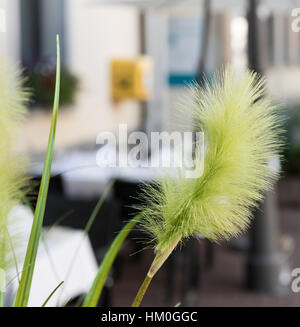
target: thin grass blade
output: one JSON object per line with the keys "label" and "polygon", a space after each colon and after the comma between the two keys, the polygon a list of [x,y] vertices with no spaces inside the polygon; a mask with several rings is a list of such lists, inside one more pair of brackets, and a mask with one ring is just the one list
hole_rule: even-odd
{"label": "thin grass blade", "polygon": [[42,307],[45,307],[48,302],[55,293],[64,282],[63,280],[62,282],[60,282],[50,294],[42,305]]}
{"label": "thin grass blade", "polygon": [[107,278],[108,274],[115,259],[123,243],[130,232],[139,220],[142,215],[138,215],[127,223],[123,228],[118,234],[111,245],[102,261],[92,285],[87,295],[83,304],[83,307],[96,307],[102,292],[103,287]]}
{"label": "thin grass blade", "polygon": [[[75,250],[70,264],[67,271],[64,279],[65,281],[64,285],[61,289],[61,296],[63,292],[71,273],[77,257],[81,247],[88,234],[91,229],[94,222],[104,202],[112,188],[115,182],[114,178],[108,185],[99,199],[91,214],[85,227],[83,235],[78,245]],[[60,297],[58,297],[58,304],[60,300]]]}
{"label": "thin grass blade", "polygon": [[60,56],[59,37],[57,34],[57,56],[56,77],[56,81],[54,101],[51,125],[48,143],[42,178],[37,201],[31,232],[26,253],[24,264],[28,269],[24,270],[22,274],[20,284],[16,296],[15,307],[22,307],[27,306],[30,292],[31,285],[37,252],[42,229],[42,225],[43,221],[46,203],[51,172],[51,166],[53,157],[56,127],[57,118],[59,103],[60,79]]}

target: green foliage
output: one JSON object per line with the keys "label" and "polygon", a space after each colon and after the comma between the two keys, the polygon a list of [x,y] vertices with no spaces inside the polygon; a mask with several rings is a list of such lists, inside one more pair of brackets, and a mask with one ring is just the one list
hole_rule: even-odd
{"label": "green foliage", "polygon": [[[66,285],[70,274],[72,270],[76,259],[85,238],[88,237],[88,234],[90,231],[96,218],[97,218],[99,212],[107,196],[111,190],[116,180],[112,180],[105,189],[98,201],[88,220],[88,221],[84,229],[83,237],[81,239],[78,245],[75,250],[74,254],[69,267],[66,274],[64,286]],[[64,287],[62,287],[63,291]]]}
{"label": "green foliage", "polygon": [[96,307],[100,297],[106,280],[109,272],[114,261],[121,247],[129,233],[140,219],[140,216],[137,216],[127,223],[123,228],[118,234],[114,240],[110,247],[106,253],[98,270],[97,274],[89,291],[84,301],[83,306],[86,307]]}
{"label": "green foliage", "polygon": [[281,131],[281,120],[276,106],[272,105],[269,99],[264,96],[264,80],[260,78],[253,72],[247,72],[241,75],[236,75],[230,67],[214,76],[212,83],[205,82],[203,89],[197,85],[191,86],[190,95],[193,100],[192,108],[185,108],[192,111],[195,123],[195,131],[204,131],[206,147],[204,162],[204,171],[201,177],[194,179],[185,179],[179,171],[177,178],[166,176],[154,186],[146,186],[143,195],[144,200],[142,228],[150,235],[150,241],[159,253],[169,253],[177,242],[199,233],[212,240],[217,241],[223,238],[227,239],[232,236],[236,236],[246,229],[249,224],[252,210],[263,198],[265,192],[270,189],[278,174],[277,170],[269,165],[269,161],[277,155],[282,144],[279,138]]}
{"label": "green foliage", "polygon": [[[28,99],[28,93],[21,88],[20,75],[13,74],[11,70],[0,62],[0,111],[1,115],[0,126],[0,183],[1,187],[0,192],[0,306],[3,306],[4,296],[3,289],[4,291],[7,270],[13,266],[16,266],[15,247],[11,246],[17,244],[16,239],[12,240],[11,236],[8,232],[8,213],[15,204],[22,202],[26,197],[23,190],[27,179],[25,176],[25,165],[16,158],[11,155],[11,145],[14,134],[25,111],[24,104]],[[39,242],[41,234],[51,172],[51,166],[53,157],[56,126],[60,95],[60,60],[59,39],[57,35],[57,64],[54,101],[51,125],[47,150],[42,178],[38,196],[36,208],[34,212],[34,218],[28,244],[21,278],[15,299],[14,306],[21,307],[27,306],[29,297]],[[137,221],[133,220],[126,225],[113,242],[104,259],[100,267],[94,282],[85,301],[85,306],[95,306],[100,296],[105,281],[116,256],[126,237]],[[85,229],[85,235],[89,231],[107,193],[110,189],[114,182],[114,180],[109,186],[97,204],[91,216]],[[45,306],[54,293],[60,288],[63,283],[62,281],[50,294],[42,306]],[[15,231],[15,224],[11,229]]]}
{"label": "green foliage", "polygon": [[45,307],[46,306],[48,302],[55,293],[61,286],[64,282],[63,280],[62,282],[60,282],[50,294],[47,298],[42,305],[42,307]]}
{"label": "green foliage", "polygon": [[[28,86],[32,91],[33,95],[33,103],[46,107],[51,107],[53,99],[53,95],[55,90],[55,81],[56,75],[55,70],[48,71],[50,72],[31,71],[26,74],[26,82]],[[78,89],[78,80],[72,73],[65,69],[62,69],[61,72],[60,97],[60,104],[61,106],[73,104],[75,100],[75,96]]]}
{"label": "green foliage", "polygon": [[[1,58],[0,63],[0,268],[4,277],[12,273],[12,269],[17,265],[17,258],[22,246],[20,223],[13,218],[9,214],[14,205],[20,202],[23,197],[27,187],[27,179],[25,174],[27,165],[26,159],[16,157],[13,153],[12,149],[14,138],[20,123],[24,117],[26,111],[24,106],[28,101],[29,95],[27,91],[22,88],[22,81],[20,78],[20,73],[15,71],[11,65]],[[17,274],[14,270],[13,275]]]}
{"label": "green foliage", "polygon": [[[125,239],[138,220],[142,219],[141,226],[150,235],[152,244],[157,254],[133,305],[139,304],[152,278],[174,248],[180,241],[199,233],[214,241],[237,235],[246,229],[249,224],[252,210],[263,198],[265,192],[271,188],[278,175],[276,169],[269,165],[269,161],[276,156],[282,145],[279,137],[282,132],[281,121],[277,107],[271,104],[270,100],[264,96],[264,81],[251,71],[238,76],[228,67],[223,73],[216,74],[211,84],[206,82],[203,88],[197,85],[191,86],[190,95],[193,100],[193,106],[185,110],[191,110],[195,123],[195,130],[204,132],[206,145],[204,163],[204,172],[199,178],[187,179],[179,170],[177,176],[167,176],[153,185],[145,185],[142,194],[144,204],[141,208],[141,214],[126,225],[116,237],[105,256],[84,302],[83,306],[96,306],[109,271]],[[16,263],[15,248],[11,247],[13,235],[8,234],[9,227],[8,214],[12,207],[24,198],[25,174],[25,164],[14,157],[11,152],[11,145],[16,128],[24,113],[24,103],[28,98],[28,94],[20,89],[20,83],[14,74],[0,63],[0,155],[0,271],[2,275]],[[59,100],[60,80],[60,64],[59,41],[57,38],[57,65],[54,102],[49,139],[43,174],[20,283],[16,296],[15,306],[27,306],[41,232],[51,172]],[[87,233],[101,205],[100,199],[86,228]],[[60,283],[46,299],[45,304],[61,285]],[[2,303],[3,297],[0,291]]]}
{"label": "green foliage", "polygon": [[60,75],[60,57],[59,38],[57,35],[57,64],[55,93],[54,100],[52,118],[49,137],[42,178],[40,187],[31,231],[26,253],[23,270],[19,287],[16,295],[15,306],[19,307],[22,306],[27,306],[35,264],[38,247],[41,234],[44,215],[49,184],[51,173],[51,167],[53,156],[57,117],[59,105]]}

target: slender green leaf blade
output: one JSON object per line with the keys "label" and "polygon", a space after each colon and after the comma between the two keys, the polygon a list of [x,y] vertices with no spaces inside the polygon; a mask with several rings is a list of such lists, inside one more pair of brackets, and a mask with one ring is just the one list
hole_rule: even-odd
{"label": "slender green leaf blade", "polygon": [[64,282],[63,280],[62,282],[60,282],[50,294],[42,305],[42,307],[45,307],[48,302],[54,294]]}
{"label": "slender green leaf blade", "polygon": [[[108,185],[99,199],[89,218],[84,230],[83,236],[80,241],[74,252],[74,254],[64,279],[65,281],[64,285],[61,289],[61,296],[68,281],[74,265],[79,252],[84,240],[88,237],[88,234],[91,229],[94,222],[104,202],[112,188],[115,182],[114,178]],[[58,297],[58,304],[60,300],[60,297]]]}
{"label": "slender green leaf blade", "polygon": [[118,234],[111,245],[103,259],[96,276],[83,304],[83,307],[96,307],[99,299],[101,295],[103,287],[111,267],[119,251],[119,250],[129,233],[138,221],[142,215],[138,215],[126,224],[123,228]]}
{"label": "slender green leaf blade", "polygon": [[56,127],[58,109],[59,105],[60,77],[60,56],[59,37],[57,34],[57,56],[56,79],[55,93],[51,125],[46,156],[44,166],[43,173],[36,206],[31,232],[27,248],[24,264],[28,269],[23,270],[19,287],[16,296],[15,306],[20,307],[27,306],[36,258],[42,227],[46,203],[51,171],[51,166],[53,157]]}
{"label": "slender green leaf blade", "polygon": [[4,295],[5,293],[1,291],[0,292],[0,307],[4,307]]}

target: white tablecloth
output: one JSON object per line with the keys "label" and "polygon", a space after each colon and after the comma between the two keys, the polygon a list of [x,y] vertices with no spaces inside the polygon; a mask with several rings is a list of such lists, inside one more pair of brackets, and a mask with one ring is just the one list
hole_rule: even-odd
{"label": "white tablecloth", "polygon": [[[157,167],[140,167],[136,168],[128,167],[99,167],[96,161],[97,151],[74,151],[56,158],[53,162],[51,173],[52,175],[61,174],[63,183],[64,194],[67,198],[74,199],[91,199],[100,196],[106,188],[111,180],[116,178],[131,182],[139,183],[140,182],[149,182],[155,180],[164,174],[164,169]],[[36,175],[41,175],[43,170],[43,163],[41,162],[34,165],[31,169],[31,174]],[[175,172],[174,168],[167,168],[168,171]],[[163,156],[160,160],[166,160]]]}
{"label": "white tablecloth", "polygon": [[[61,281],[65,282],[57,291],[49,301],[47,306],[51,306],[62,305],[72,298],[87,292],[97,272],[97,263],[88,237],[84,237],[83,231],[62,227],[54,227],[48,231],[44,229],[43,233],[45,241],[40,241],[29,300],[29,306],[41,306],[50,294]],[[16,206],[13,210],[11,214],[21,219],[25,222],[24,229],[25,236],[28,240],[32,221],[32,215],[29,209],[23,206]],[[18,280],[15,278],[7,290],[7,294],[14,294],[18,286]],[[76,256],[71,269],[70,268],[72,262],[75,254]],[[23,267],[19,267],[20,272]],[[9,295],[6,300],[9,301]]]}

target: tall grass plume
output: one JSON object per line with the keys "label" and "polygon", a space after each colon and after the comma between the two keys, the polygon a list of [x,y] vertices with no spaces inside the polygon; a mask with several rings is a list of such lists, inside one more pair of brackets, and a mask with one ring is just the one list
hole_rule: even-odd
{"label": "tall grass plume", "polygon": [[279,173],[270,163],[278,154],[282,144],[281,139],[281,119],[278,109],[265,94],[265,81],[255,73],[250,71],[238,74],[228,67],[222,71],[215,74],[211,82],[206,81],[202,87],[198,85],[191,85],[189,94],[193,101],[191,108],[184,109],[192,112],[196,131],[204,131],[205,145],[204,170],[200,177],[193,179],[188,179],[179,173],[176,177],[168,176],[159,181],[153,186],[146,186],[143,192],[144,204],[142,208],[143,213],[142,228],[149,234],[151,243],[156,252],[156,256],[147,276],[151,279],[178,243],[196,234],[200,234],[213,241],[217,241],[241,234],[249,226],[253,209],[262,201],[265,193],[270,190]]}
{"label": "tall grass plume", "polygon": [[27,183],[26,170],[27,162],[23,159],[15,156],[13,151],[14,141],[19,126],[26,112],[25,105],[28,100],[29,96],[28,92],[22,88],[22,81],[20,73],[13,68],[5,59],[0,58],[0,253],[1,287],[3,292],[5,285],[5,280],[10,273],[12,276],[16,274],[16,270],[12,273],[13,268],[15,268],[21,238],[19,224],[10,213],[11,209],[22,200]]}

